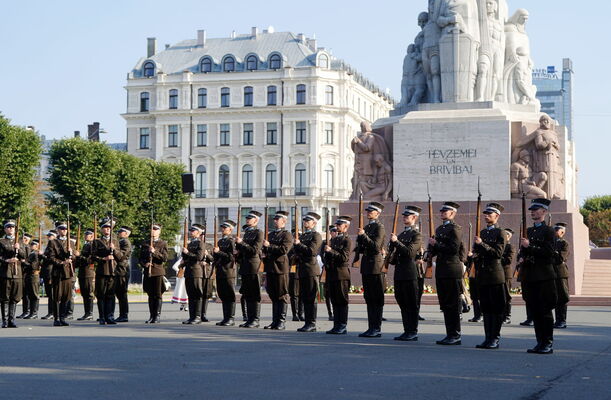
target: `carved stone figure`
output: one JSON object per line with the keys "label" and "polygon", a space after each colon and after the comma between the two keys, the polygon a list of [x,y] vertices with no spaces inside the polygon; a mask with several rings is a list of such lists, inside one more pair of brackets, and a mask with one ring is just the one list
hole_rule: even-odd
{"label": "carved stone figure", "polygon": [[411,44],[408,48],[407,54],[404,60],[403,68],[402,91],[402,105],[416,105],[423,101],[426,94],[426,79],[422,68],[421,55],[417,52],[415,44]]}
{"label": "carved stone figure", "polygon": [[[502,0],[479,0],[481,47],[480,45],[478,64],[478,72],[475,90],[475,101],[502,101],[499,95],[500,89],[502,85],[505,56],[505,35],[504,28],[505,18],[501,9],[502,8],[506,9],[506,3]],[[504,7],[500,6],[504,3]]]}
{"label": "carved stone figure", "polygon": [[361,131],[358,136],[353,139],[350,146],[355,154],[355,168],[352,181],[353,187],[353,192],[350,199],[356,201],[361,193],[364,199],[375,201],[383,201],[391,199],[392,185],[392,167],[390,163],[390,151],[383,137],[371,131],[371,125],[367,122],[363,121],[361,124]]}
{"label": "carved stone figure", "polygon": [[440,12],[437,22],[443,29],[443,34],[458,33],[465,33],[471,36],[477,41],[480,35],[479,28],[479,21],[478,8],[476,0],[443,0],[441,5]]}
{"label": "carved stone figure", "polygon": [[436,23],[439,15],[439,9],[441,5],[441,0],[429,0],[428,20],[423,29],[424,34],[424,38],[422,50],[422,63],[427,82],[428,94],[428,101],[432,103],[441,103],[441,78],[440,55],[439,42],[441,35],[441,27]]}
{"label": "carved stone figure", "polygon": [[530,154],[528,150],[519,151],[518,160],[511,165],[510,172],[511,196],[514,198],[520,198],[523,191],[527,198],[547,198],[547,194],[542,188],[547,181],[547,175],[543,172],[532,175],[529,167],[531,159]]}

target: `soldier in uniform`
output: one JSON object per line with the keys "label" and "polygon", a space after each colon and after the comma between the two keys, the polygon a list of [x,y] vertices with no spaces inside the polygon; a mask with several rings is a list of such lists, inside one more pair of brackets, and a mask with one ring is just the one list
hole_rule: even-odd
{"label": "soldier in uniform", "polygon": [[321,216],[314,212],[308,212],[302,219],[305,232],[293,243],[293,250],[297,259],[297,270],[299,277],[299,296],[304,305],[305,323],[303,327],[296,329],[300,332],[316,332],[317,302],[316,304],[319,285],[319,277],[321,273],[317,258],[320,253],[322,242],[322,238],[320,233],[316,232],[315,228]]}
{"label": "soldier in uniform", "polygon": [[[297,259],[294,248],[291,248],[288,255],[290,265],[289,276],[289,294],[292,316],[292,321],[305,321],[304,315],[303,302],[299,295],[299,277],[297,271]],[[291,233],[295,234],[295,228],[293,228]]]}
{"label": "soldier in uniform", "polygon": [[[468,279],[469,285],[469,292],[472,302],[474,314],[472,318],[467,321],[477,323],[482,321],[482,314],[480,304],[479,288],[477,282],[477,276],[473,276],[469,273]],[[473,251],[469,250],[468,256],[466,264],[470,273],[470,268],[473,268],[474,258]],[[464,303],[463,306],[464,309]]]}
{"label": "soldier in uniform", "polygon": [[66,326],[70,325],[64,320],[67,313],[68,303],[72,294],[72,279],[74,276],[73,255],[71,251],[71,244],[67,235],[67,222],[56,222],[56,228],[58,232],[58,237],[49,242],[45,251],[45,255],[48,259],[51,266],[51,279],[52,289],[54,326]]}
{"label": "soldier in uniform", "polygon": [[2,320],[2,328],[16,328],[15,320],[17,303],[22,300],[23,290],[23,280],[21,263],[25,260],[25,251],[22,245],[15,240],[16,231],[16,224],[14,220],[8,220],[3,223],[5,235],[0,241],[0,304]]}
{"label": "soldier in uniform", "polygon": [[483,349],[498,349],[504,312],[506,307],[506,296],[505,275],[502,263],[507,238],[504,230],[497,225],[498,219],[504,210],[503,206],[497,203],[489,203],[483,212],[486,223],[486,227],[474,237],[473,249],[478,289],[480,297],[480,304],[484,322],[485,341],[475,347]]}
{"label": "soldier in uniform", "polygon": [[[71,293],[66,307],[64,316],[65,320],[73,320],[74,300],[76,296],[76,275],[71,276]],[[73,271],[76,272],[77,263],[77,259],[80,254],[80,249],[76,249],[76,236],[71,235],[70,241],[73,252],[72,256],[73,266]]]}
{"label": "soldier in uniform", "polygon": [[506,306],[503,319],[503,324],[511,324],[511,308],[512,298],[511,294],[512,282],[513,279],[511,266],[512,266],[515,254],[515,250],[513,246],[510,241],[514,233],[513,229],[507,228],[505,230],[507,238],[506,240],[506,244],[502,259],[502,265],[504,269],[505,278],[506,294]]}
{"label": "soldier in uniform", "polygon": [[235,222],[231,220],[226,220],[220,226],[222,237],[218,240],[217,247],[213,249],[213,255],[214,259],[213,263],[216,273],[216,285],[218,294],[222,302],[223,319],[215,324],[219,326],[235,326],[234,320],[236,304],[235,288],[236,272],[234,253],[235,248],[232,234],[233,230],[236,226]]}
{"label": "soldier in uniform", "polygon": [[521,244],[518,258],[522,261],[521,271],[522,295],[534,324],[537,344],[534,348],[528,349],[528,353],[545,354],[553,354],[553,330],[554,320],[552,312],[557,303],[556,275],[554,267],[555,254],[555,234],[553,228],[545,224],[545,220],[551,201],[543,198],[533,199],[529,208],[534,226],[527,228],[527,238],[521,238]]}
{"label": "soldier in uniform", "polygon": [[212,297],[213,291],[214,281],[212,278],[213,272],[213,268],[212,264],[213,260],[213,248],[212,244],[206,242],[204,234],[201,237],[203,244],[204,249],[203,272],[203,297],[202,306],[200,310],[200,318],[202,322],[209,322],[206,316],[208,307],[209,301]]}
{"label": "soldier in uniform", "polygon": [[[45,251],[40,257],[41,267],[41,275],[43,282],[44,290],[48,300],[48,311],[46,315],[40,318],[44,320],[50,319],[53,315],[54,301],[52,296],[53,294],[51,282],[51,274],[52,266],[49,260],[46,255],[46,248]],[[57,230],[50,230],[46,235],[48,240],[47,247],[49,242],[57,238]],[[42,244],[39,245],[42,247]]]}
{"label": "soldier in uniform", "polygon": [[382,273],[383,258],[382,254],[385,238],[385,230],[383,224],[378,219],[385,206],[377,202],[370,202],[365,210],[369,222],[364,228],[357,231],[357,242],[356,246],[361,257],[361,271],[365,301],[367,305],[368,326],[368,330],[358,336],[370,338],[381,337],[381,328],[384,300],[384,293],[385,285]]}
{"label": "soldier in uniform", "polygon": [[187,247],[182,249],[182,263],[181,268],[184,268],[185,283],[188,299],[189,319],[183,322],[183,324],[199,324],[202,322],[201,317],[201,311],[203,307],[204,295],[204,265],[205,249],[201,236],[204,231],[204,227],[199,224],[194,224],[189,228],[190,239]]}
{"label": "soldier in uniform", "polygon": [[324,246],[326,277],[329,287],[329,294],[334,310],[334,327],[325,333],[329,334],[347,334],[347,328],[350,282],[350,270],[349,257],[352,244],[350,238],[347,233],[352,218],[347,216],[339,216],[336,221],[337,235],[330,240],[330,244]]}
{"label": "soldier in uniform", "polygon": [[556,261],[554,265],[556,274],[557,275],[556,284],[558,295],[558,302],[555,308],[555,319],[554,328],[560,329],[564,329],[568,326],[566,325],[567,311],[567,305],[569,301],[569,283],[568,285],[569,271],[566,263],[569,255],[569,244],[564,238],[566,231],[566,223],[559,222],[555,224],[554,228],[556,236],[555,242],[556,256]]}
{"label": "soldier in uniform", "polygon": [[422,210],[416,206],[408,205],[402,214],[405,227],[403,232],[398,235],[391,234],[389,250],[395,260],[395,270],[394,277],[395,297],[400,307],[404,331],[402,335],[394,338],[395,340],[404,341],[418,341],[418,331],[419,295],[417,258],[422,245],[422,235],[416,228],[416,224]]}
{"label": "soldier in uniform", "polygon": [[261,297],[259,276],[258,273],[261,262],[261,252],[264,234],[257,226],[262,214],[252,209],[246,217],[246,223],[247,227],[242,238],[236,236],[236,258],[239,263],[239,273],[241,277],[240,295],[245,299],[246,307],[247,321],[240,325],[240,327],[247,328],[255,328],[259,327],[260,308]]}
{"label": "soldier in uniform", "polygon": [[[326,279],[322,284],[322,288],[329,321],[335,321],[334,317],[331,299],[329,289],[329,283]],[[337,236],[337,229],[335,225],[331,225],[328,227],[329,231],[331,240]],[[325,270],[327,269],[325,263],[325,256],[324,247],[325,246],[321,247],[321,251],[320,255],[323,262],[323,267]]]}
{"label": "soldier in uniform", "polygon": [[446,331],[446,338],[435,342],[440,345],[461,345],[461,328],[460,324],[461,302],[460,297],[462,290],[463,265],[461,261],[460,252],[462,241],[462,228],[453,221],[460,205],[454,202],[444,202],[440,212],[440,216],[443,222],[436,230],[434,238],[429,238],[429,251],[436,259],[436,265],[435,276],[439,303],[444,316]]}
{"label": "soldier in uniform", "polygon": [[272,303],[272,322],[263,328],[267,329],[280,330],[285,329],[285,323],[287,310],[289,301],[288,296],[288,278],[289,268],[288,253],[293,245],[293,237],[285,228],[289,213],[285,211],[277,211],[273,219],[274,225],[276,229],[268,233],[268,240],[264,240],[262,249],[263,255],[264,271],[266,274],[266,289]]}
{"label": "soldier in uniform", "polygon": [[148,300],[150,317],[145,323],[160,323],[160,315],[162,307],[162,296],[166,289],[163,279],[165,275],[165,263],[168,257],[168,249],[167,244],[164,240],[160,239],[161,228],[161,224],[152,224],[152,233],[153,243],[152,247],[149,239],[144,240],[141,245],[141,249],[139,259],[139,263],[144,272],[143,283],[143,287],[148,296]]}
{"label": "soldier in uniform", "polygon": [[22,245],[25,252],[25,259],[21,263],[23,282],[22,314],[16,316],[17,319],[21,319],[26,317],[29,313],[30,308],[29,297],[25,295],[26,275],[26,270],[29,269],[29,256],[31,252],[30,242],[33,236],[28,233],[24,233],[22,237]]}
{"label": "soldier in uniform", "polygon": [[27,261],[28,261],[25,271],[25,276],[24,297],[28,297],[29,301],[29,310],[27,315],[22,318],[27,319],[37,319],[38,317],[40,283],[40,256],[42,252],[40,250],[40,244],[38,240],[32,240],[31,245],[31,250]]}
{"label": "soldier in uniform", "polygon": [[[130,274],[132,247],[129,237],[131,235],[132,229],[128,226],[122,226],[117,232],[119,240],[119,247],[122,254],[122,259],[116,263],[114,278],[114,290],[116,298],[119,304],[119,317],[113,321],[117,322],[128,322],[129,305],[128,298],[128,290]],[[114,314],[114,297],[113,300],[113,309],[112,313]]]}
{"label": "soldier in uniform", "polygon": [[109,218],[105,218],[101,224],[101,237],[93,242],[93,258],[96,264],[95,279],[95,294],[97,301],[99,316],[99,324],[103,325],[107,324],[112,325],[117,324],[112,317],[112,311],[114,300],[114,287],[115,289],[114,276],[118,263],[126,261],[116,236],[111,238],[111,231],[116,223]]}
{"label": "soldier in uniform", "polygon": [[93,320],[95,265],[93,259],[93,252],[94,230],[91,228],[86,228],[84,234],[85,242],[82,247],[80,255],[77,259],[78,273],[78,278],[81,296],[82,296],[84,309],[84,315],[76,320]]}

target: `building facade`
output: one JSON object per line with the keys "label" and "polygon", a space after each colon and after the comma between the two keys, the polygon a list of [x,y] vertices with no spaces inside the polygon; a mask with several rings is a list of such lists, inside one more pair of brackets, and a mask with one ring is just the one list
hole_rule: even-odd
{"label": "building facade", "polygon": [[573,64],[571,59],[565,58],[563,61],[562,71],[557,71],[554,66],[549,66],[545,69],[533,69],[533,84],[537,86],[537,98],[541,103],[541,111],[546,113],[568,129],[569,140],[572,140],[573,130],[573,89]]}
{"label": "building facade", "polygon": [[253,28],[250,34],[208,39],[204,31],[198,31],[197,39],[182,41],[157,53],[155,39],[148,39],[147,57],[139,60],[127,78],[127,112],[123,115],[127,124],[127,151],[135,156],[182,164],[193,174],[195,190],[190,207],[192,222],[211,221],[214,208],[220,220],[228,217],[235,220],[238,204],[242,206],[243,215],[252,208],[261,210],[267,203],[272,214],[278,209],[291,210],[297,205],[301,213],[311,210],[322,212],[328,208],[332,215],[351,194],[354,159],[350,144],[362,121],[372,122],[387,115],[393,106],[393,101],[348,65],[303,35]]}

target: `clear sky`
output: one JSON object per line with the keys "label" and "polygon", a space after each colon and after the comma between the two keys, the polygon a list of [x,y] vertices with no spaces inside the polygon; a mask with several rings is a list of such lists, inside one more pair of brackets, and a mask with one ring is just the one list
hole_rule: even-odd
{"label": "clear sky", "polygon": [[[427,8],[427,0],[387,0],[375,1],[353,0],[313,0],[294,2],[274,0],[258,1],[224,1],[192,0],[172,2],[156,0],[139,1],[123,0],[94,2],[78,0],[63,1],[31,0],[3,2],[0,29],[0,111],[18,125],[32,125],[49,138],[70,137],[75,129],[85,133],[88,124],[98,120],[108,133],[101,138],[110,142],[125,142],[125,123],[119,114],[125,111],[126,99],[124,87],[127,73],[146,52],[146,37],[157,37],[159,48],[186,39],[195,39],[197,29],[206,29],[209,37],[228,37],[232,31],[247,33],[255,26],[316,36],[319,45],[331,50],[335,56],[345,59],[381,88],[390,88],[392,96],[399,100],[402,62],[407,45],[412,42],[418,30],[416,19],[419,12]],[[560,66],[563,57],[573,58],[575,74],[574,111],[574,130],[579,168],[579,195],[581,199],[592,195],[611,194],[609,159],[611,148],[611,108],[608,96],[611,92],[611,80],[605,69],[611,64],[609,21],[611,2],[604,0],[577,2],[570,0],[508,0],[511,14],[516,8],[526,8],[531,12],[527,30],[530,36],[533,58],[537,67]]]}

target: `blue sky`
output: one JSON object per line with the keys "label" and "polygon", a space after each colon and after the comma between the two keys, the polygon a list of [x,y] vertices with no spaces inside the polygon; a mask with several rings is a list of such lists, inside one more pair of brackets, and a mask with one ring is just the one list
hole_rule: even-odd
{"label": "blue sky", "polygon": [[[417,33],[416,17],[427,6],[427,0],[377,1],[350,0],[292,2],[273,0],[258,2],[236,0],[228,2],[210,1],[103,1],[35,1],[7,2],[2,6],[3,22],[0,26],[0,111],[16,124],[34,126],[49,138],[69,137],[74,130],[86,131],[87,123],[98,121],[109,133],[102,138],[110,142],[125,142],[125,124],[120,115],[125,109],[125,91],[126,75],[140,57],[145,55],[147,37],[158,37],[158,47],[195,37],[197,29],[206,29],[209,37],[228,37],[232,31],[248,33],[253,25],[263,29],[271,25],[277,30],[316,35],[319,45],[332,50],[334,55],[344,59],[382,88],[390,88],[393,96],[399,99],[402,62],[405,49]],[[580,3],[570,0],[508,0],[511,12],[520,7],[527,8],[531,15],[527,29],[531,39],[533,58],[537,67],[560,66],[563,57],[573,58],[575,72],[574,129],[579,167],[579,195],[582,199],[590,195],[611,194],[609,166],[602,163],[611,148],[611,110],[607,96],[611,91],[611,83],[605,69],[610,63],[608,17],[611,13],[611,2],[598,0]]]}

